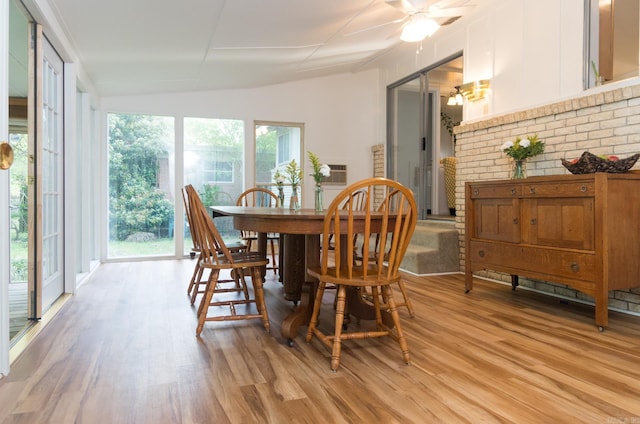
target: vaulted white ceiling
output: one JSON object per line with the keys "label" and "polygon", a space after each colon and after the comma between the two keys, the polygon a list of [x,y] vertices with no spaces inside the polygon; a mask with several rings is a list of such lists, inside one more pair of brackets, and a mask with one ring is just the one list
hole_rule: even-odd
{"label": "vaulted white ceiling", "polygon": [[[407,15],[404,11],[389,4],[386,0],[96,0],[47,0],[84,68],[98,92],[102,96],[215,89],[253,88],[272,84],[345,72],[357,72],[375,64],[376,60],[401,43],[399,36]],[[410,0],[417,4],[454,6],[479,2],[464,0]]]}

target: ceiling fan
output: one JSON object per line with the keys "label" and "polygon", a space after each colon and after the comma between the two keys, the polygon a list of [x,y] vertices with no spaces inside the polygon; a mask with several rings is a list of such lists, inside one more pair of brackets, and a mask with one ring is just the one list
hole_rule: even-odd
{"label": "ceiling fan", "polygon": [[396,22],[402,22],[402,31],[400,39],[409,42],[418,42],[429,36],[433,35],[441,26],[448,25],[460,18],[464,13],[469,11],[473,6],[467,4],[470,0],[385,0],[386,3],[403,11],[408,16]]}

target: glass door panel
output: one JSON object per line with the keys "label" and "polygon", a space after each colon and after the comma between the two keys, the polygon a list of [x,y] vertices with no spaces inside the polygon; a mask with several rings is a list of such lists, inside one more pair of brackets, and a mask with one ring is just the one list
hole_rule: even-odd
{"label": "glass door panel", "polygon": [[394,124],[392,130],[394,161],[394,173],[392,177],[404,185],[412,189],[415,195],[420,219],[424,219],[430,211],[430,200],[427,189],[427,140],[425,136],[425,130],[423,105],[422,76],[418,76],[393,89],[393,97],[395,101],[394,110]]}
{"label": "glass door panel", "polygon": [[[284,207],[289,207],[291,191],[291,186],[286,166],[294,160],[299,168],[303,168],[304,124],[300,123],[291,123],[260,121],[254,121],[255,153],[256,186],[266,188],[278,194],[278,189],[276,185],[274,176],[277,172],[285,178],[283,189],[285,194]],[[298,194],[300,196],[302,188],[300,186]]]}
{"label": "glass door panel", "polygon": [[14,344],[32,321],[28,319],[36,315],[29,295],[33,290],[34,284],[28,280],[28,262],[33,260],[33,250],[29,250],[28,237],[28,163],[29,141],[28,126],[29,65],[30,27],[26,16],[16,2],[12,1],[9,4],[9,114],[9,142],[13,148],[14,162],[8,171],[10,183],[9,199],[10,221],[9,235],[10,239],[9,306],[9,340]]}
{"label": "glass door panel", "polygon": [[[237,197],[243,192],[244,160],[244,122],[240,120],[193,118],[184,118],[184,183],[193,185],[205,205],[235,205]],[[233,227],[232,218],[220,217],[216,219],[216,226],[226,240],[238,239],[239,234]],[[192,244],[189,228],[185,217],[184,227],[185,235],[185,254],[190,252]]]}
{"label": "glass door panel", "polygon": [[49,306],[64,292],[63,265],[64,238],[63,233],[63,152],[63,62],[47,41],[43,38],[42,85],[42,106],[41,123],[42,133],[38,149],[41,173],[41,183],[42,219],[40,228],[42,287],[42,312],[46,311]]}
{"label": "glass door panel", "polygon": [[170,117],[109,113],[108,118],[109,215],[108,258],[166,256],[175,254],[174,239],[174,205],[180,198],[175,195],[174,117]]}

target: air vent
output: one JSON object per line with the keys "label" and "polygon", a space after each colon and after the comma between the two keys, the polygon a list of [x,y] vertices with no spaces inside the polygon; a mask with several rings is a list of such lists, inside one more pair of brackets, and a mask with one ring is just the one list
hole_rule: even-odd
{"label": "air vent", "polygon": [[331,169],[330,177],[325,177],[322,184],[335,185],[346,185],[347,181],[347,165],[328,164]]}

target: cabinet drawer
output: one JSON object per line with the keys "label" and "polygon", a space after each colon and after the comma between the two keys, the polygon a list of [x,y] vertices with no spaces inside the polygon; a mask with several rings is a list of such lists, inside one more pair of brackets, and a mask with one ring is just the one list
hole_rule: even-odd
{"label": "cabinet drawer", "polygon": [[492,184],[474,185],[470,185],[470,195],[472,199],[491,198],[510,198],[520,196],[522,191],[522,185],[519,183],[512,183],[508,184],[500,184],[490,185]]}
{"label": "cabinet drawer", "polygon": [[540,183],[524,183],[522,190],[522,197],[593,197],[595,194],[595,184],[593,180],[586,180],[588,181],[570,182],[564,182],[560,183],[556,182]]}
{"label": "cabinet drawer", "polygon": [[589,252],[585,253],[528,246],[478,241],[470,241],[468,249],[468,259],[473,263],[485,265],[490,270],[494,265],[496,270],[515,269],[522,271],[523,275],[544,275],[567,278],[589,282],[595,282],[595,255]]}

